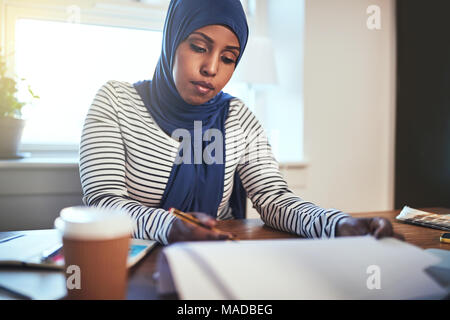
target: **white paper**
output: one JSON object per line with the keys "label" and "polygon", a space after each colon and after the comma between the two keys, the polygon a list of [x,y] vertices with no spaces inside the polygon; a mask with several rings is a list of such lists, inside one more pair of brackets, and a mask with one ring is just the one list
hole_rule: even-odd
{"label": "white paper", "polygon": [[[59,271],[41,270],[43,271],[22,269],[23,270],[8,270],[6,271],[0,270],[0,284],[5,287],[14,291],[30,297],[31,299],[44,300],[48,300],[61,299],[67,295],[65,274]],[[15,297],[0,290],[0,299],[11,299]]]}
{"label": "white paper", "polygon": [[[442,298],[447,292],[442,288],[423,271],[426,267],[438,263],[440,259],[419,248],[392,238],[377,240],[369,236],[319,240],[294,239],[284,240],[258,240],[231,242],[189,242],[172,245],[163,250],[168,262],[177,292],[182,299],[361,299],[397,299]],[[375,276],[379,281],[373,281]]]}
{"label": "white paper", "polygon": [[15,261],[29,261],[39,257],[40,260],[40,254],[44,251],[56,246],[54,245],[62,242],[61,235],[56,230],[51,229],[47,230],[40,230],[36,232],[23,232],[25,235],[0,244],[0,261],[6,261],[10,260]]}

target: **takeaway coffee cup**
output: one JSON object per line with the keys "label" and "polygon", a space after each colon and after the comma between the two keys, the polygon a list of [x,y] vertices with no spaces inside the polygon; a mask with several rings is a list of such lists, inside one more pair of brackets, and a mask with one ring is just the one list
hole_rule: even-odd
{"label": "takeaway coffee cup", "polygon": [[62,233],[67,290],[69,299],[124,299],[126,295],[127,275],[127,261],[129,245],[132,229],[132,222],[125,212],[88,207],[70,207],[62,210],[59,217],[55,220],[55,227]]}

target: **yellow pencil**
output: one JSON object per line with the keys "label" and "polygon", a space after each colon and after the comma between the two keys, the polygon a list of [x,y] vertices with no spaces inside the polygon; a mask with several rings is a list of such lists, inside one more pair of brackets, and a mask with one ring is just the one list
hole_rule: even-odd
{"label": "yellow pencil", "polygon": [[[175,208],[171,208],[170,207],[169,212],[185,222],[211,230],[219,233],[223,233],[223,231],[205,224],[202,222],[197,218],[192,215],[183,212]],[[240,239],[236,238],[234,235],[229,239],[233,241]]]}

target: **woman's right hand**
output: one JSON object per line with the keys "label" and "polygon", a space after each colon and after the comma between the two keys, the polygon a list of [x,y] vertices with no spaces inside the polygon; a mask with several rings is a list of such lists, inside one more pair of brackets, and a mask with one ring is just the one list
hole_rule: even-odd
{"label": "woman's right hand", "polygon": [[[199,226],[189,223],[185,222],[181,219],[175,218],[168,235],[168,242],[171,243],[183,241],[224,240],[230,239],[234,236],[230,233],[226,232],[220,232],[215,231]],[[189,212],[188,214],[192,215],[198,219],[203,223],[211,227],[215,227],[217,221],[205,213],[197,212]]]}

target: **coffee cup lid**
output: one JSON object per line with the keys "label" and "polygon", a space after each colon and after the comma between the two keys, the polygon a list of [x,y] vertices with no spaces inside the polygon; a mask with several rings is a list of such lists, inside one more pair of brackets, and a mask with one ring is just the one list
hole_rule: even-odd
{"label": "coffee cup lid", "polygon": [[58,218],[56,219],[54,224],[56,229],[57,229],[62,233],[63,237],[70,238],[95,240],[117,238],[117,237],[131,235],[133,227],[132,221],[125,211],[118,209],[109,209],[81,206],[63,208]]}

